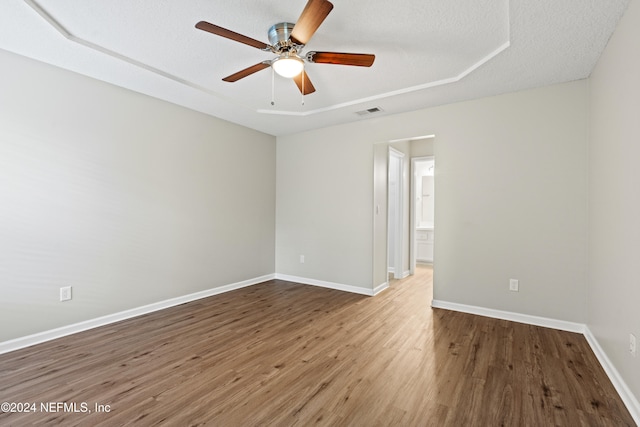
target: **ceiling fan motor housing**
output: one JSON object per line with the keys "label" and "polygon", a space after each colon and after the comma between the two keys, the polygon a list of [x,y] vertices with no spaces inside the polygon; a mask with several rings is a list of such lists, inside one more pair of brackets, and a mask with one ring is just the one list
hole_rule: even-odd
{"label": "ceiling fan motor housing", "polygon": [[293,44],[290,38],[291,33],[294,27],[293,23],[282,22],[274,25],[269,29],[268,33],[268,37],[271,44],[278,52],[287,51],[292,49]]}

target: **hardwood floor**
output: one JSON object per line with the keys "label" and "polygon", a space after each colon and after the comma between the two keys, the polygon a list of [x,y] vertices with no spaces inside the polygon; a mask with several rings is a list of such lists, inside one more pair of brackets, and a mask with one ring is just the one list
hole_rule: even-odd
{"label": "hardwood floor", "polygon": [[36,403],[35,413],[0,413],[0,425],[172,425],[250,426],[254,425],[399,426],[631,426],[635,425],[582,335],[466,314],[430,308],[432,270],[421,266],[415,276],[393,283],[390,289],[373,298],[326,289],[275,281],[208,298],[0,356],[0,402]]}

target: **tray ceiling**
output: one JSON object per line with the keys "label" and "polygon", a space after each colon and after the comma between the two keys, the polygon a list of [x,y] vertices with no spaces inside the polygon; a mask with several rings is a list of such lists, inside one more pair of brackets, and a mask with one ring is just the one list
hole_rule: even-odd
{"label": "tray ceiling", "polygon": [[373,116],[357,113],[377,106],[379,116],[588,77],[627,5],[628,0],[580,0],[554,1],[496,0],[408,0],[394,6],[387,1],[333,1],[334,8],[304,50],[373,53],[377,59],[371,68],[306,63],[306,70],[317,91],[303,98],[293,82],[273,74],[269,68],[230,84],[220,79],[261,61],[272,59],[275,55],[194,28],[197,22],[204,20],[268,43],[267,29],[278,22],[295,22],[307,2],[303,0],[260,1],[256,0],[213,1],[197,0],[129,0],[5,0],[0,18],[0,48],[278,136]]}

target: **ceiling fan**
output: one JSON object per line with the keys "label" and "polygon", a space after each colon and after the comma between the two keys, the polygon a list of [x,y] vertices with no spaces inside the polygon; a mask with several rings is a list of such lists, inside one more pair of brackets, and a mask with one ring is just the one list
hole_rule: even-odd
{"label": "ceiling fan", "polygon": [[302,50],[334,7],[328,0],[309,0],[299,18],[295,24],[284,22],[273,25],[268,31],[270,45],[205,21],[201,21],[196,24],[196,28],[223,37],[269,52],[276,54],[276,58],[258,63],[221,79],[227,82],[235,82],[259,71],[271,67],[278,74],[288,78],[292,78],[303,95],[314,93],[315,89],[304,69],[304,62],[370,67],[375,59],[375,55],[367,54],[310,51],[303,55]]}

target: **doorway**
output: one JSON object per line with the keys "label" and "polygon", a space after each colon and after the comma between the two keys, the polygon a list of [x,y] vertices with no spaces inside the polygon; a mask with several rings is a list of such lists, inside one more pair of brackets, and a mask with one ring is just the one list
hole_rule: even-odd
{"label": "doorway", "polygon": [[435,160],[433,156],[425,156],[411,158],[411,176],[412,180],[411,187],[411,242],[410,269],[413,274],[417,263],[433,265],[434,257],[435,223]]}
{"label": "doorway", "polygon": [[[375,143],[373,155],[373,201],[372,205],[373,227],[373,269],[372,274],[375,294],[389,287],[389,281],[397,276],[404,277],[414,273],[412,262],[413,244],[414,235],[412,231],[414,218],[411,188],[412,174],[410,168],[411,164],[410,159],[414,157],[434,156],[435,135],[426,135],[418,137]],[[391,192],[402,187],[402,192],[390,196],[390,164],[393,160],[396,164],[392,174],[396,182],[401,177],[402,183],[400,187],[396,185],[391,187]],[[402,217],[389,221],[389,213],[402,212]],[[389,203],[396,207],[394,212],[389,211]],[[400,236],[390,244],[389,239]],[[395,269],[396,265],[401,265],[402,269]],[[390,229],[394,233],[390,237]],[[398,169],[402,171],[400,176]]]}

